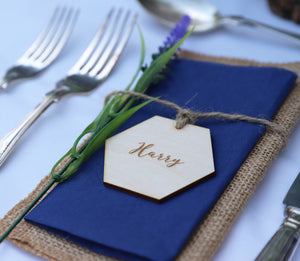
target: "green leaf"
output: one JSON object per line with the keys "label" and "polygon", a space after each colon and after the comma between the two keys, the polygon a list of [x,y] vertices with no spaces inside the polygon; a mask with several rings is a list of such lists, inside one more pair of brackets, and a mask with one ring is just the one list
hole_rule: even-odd
{"label": "green leaf", "polygon": [[112,120],[103,128],[97,133],[91,137],[90,142],[86,149],[85,150],[84,157],[88,157],[104,143],[106,139],[112,135],[122,124],[138,110],[154,100],[156,99],[152,99],[148,101],[147,101],[132,108],[119,114],[119,115]]}
{"label": "green leaf", "polygon": [[141,42],[141,53],[139,65],[137,70],[132,80],[129,85],[125,88],[125,90],[129,90],[132,85],[135,81],[137,77],[140,72],[144,62],[145,58],[145,52],[146,54],[145,47],[145,43],[143,35],[140,27],[138,23],[136,24],[138,29]]}

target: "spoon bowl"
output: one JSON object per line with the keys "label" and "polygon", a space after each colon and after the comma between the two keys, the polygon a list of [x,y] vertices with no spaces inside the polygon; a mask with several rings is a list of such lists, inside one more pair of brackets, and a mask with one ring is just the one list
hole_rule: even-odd
{"label": "spoon bowl", "polygon": [[190,28],[194,28],[194,32],[196,33],[208,31],[220,27],[230,25],[244,25],[244,26],[275,34],[295,41],[299,44],[300,42],[300,35],[276,28],[275,27],[240,16],[222,16],[215,6],[203,0],[138,0],[144,8],[159,19],[164,24],[172,28],[180,20],[183,15],[188,15],[191,19]]}
{"label": "spoon bowl", "polygon": [[143,7],[155,16],[164,24],[167,26],[172,27],[179,21],[184,14],[189,16],[191,18],[191,22],[190,27],[194,27],[194,32],[202,32],[207,31],[213,29],[219,25],[221,17],[216,7],[209,3],[208,2],[191,0],[176,0],[178,1],[170,0],[139,0]]}

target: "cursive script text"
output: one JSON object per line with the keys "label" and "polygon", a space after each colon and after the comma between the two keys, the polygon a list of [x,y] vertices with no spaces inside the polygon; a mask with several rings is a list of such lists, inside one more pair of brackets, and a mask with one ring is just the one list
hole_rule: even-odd
{"label": "cursive script text", "polygon": [[153,151],[149,150],[153,147],[154,147],[154,144],[147,144],[144,142],[139,142],[139,144],[142,144],[137,148],[133,149],[129,151],[129,154],[134,154],[136,153],[138,157],[149,157],[155,159],[156,159],[159,161],[163,161],[165,162],[167,167],[172,167],[179,164],[181,164],[185,163],[180,160],[182,159],[172,159],[170,155],[165,156],[164,153],[157,153]]}

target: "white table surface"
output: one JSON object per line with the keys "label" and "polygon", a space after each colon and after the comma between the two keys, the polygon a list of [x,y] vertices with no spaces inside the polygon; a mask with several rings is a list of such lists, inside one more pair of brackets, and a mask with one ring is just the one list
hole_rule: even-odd
{"label": "white table surface", "polygon": [[[33,190],[38,183],[50,170],[55,162],[68,150],[79,133],[91,122],[101,109],[105,95],[115,89],[122,89],[129,81],[138,63],[140,43],[137,32],[135,31],[112,76],[98,89],[88,96],[67,97],[59,103],[52,106],[24,136],[7,162],[0,169],[0,219],[4,216],[11,208]],[[83,51],[103,20],[109,8],[113,6],[124,6],[139,12],[139,21],[147,43],[147,58],[160,45],[170,30],[162,26],[151,16],[143,10],[136,0],[123,1],[119,0],[64,0],[63,4],[70,4],[81,8],[80,17],[70,40],[60,57],[51,68],[37,78],[14,86],[5,92],[0,93],[0,138],[14,126],[40,101],[44,93],[50,90],[58,79],[62,78]],[[292,136],[288,145],[274,162],[214,258],[215,261],[227,261],[253,260],[282,222],[284,209],[282,200],[300,169],[300,126],[298,126]],[[291,62],[300,60],[300,44],[285,41],[266,34],[243,30],[242,28],[228,28],[223,30],[192,36],[184,43],[183,48],[211,55],[245,58],[267,62]],[[60,3],[60,0],[45,1],[31,0],[11,0],[1,2],[0,29],[0,75],[24,52],[46,23],[56,5]],[[260,0],[212,0],[222,10],[222,14],[236,14],[243,15],[283,28],[300,33],[299,26],[272,14],[268,8],[266,1]],[[0,247],[0,260],[9,261],[23,260],[21,261],[43,260],[18,248],[6,240]],[[300,260],[300,248],[295,255],[295,260]]]}

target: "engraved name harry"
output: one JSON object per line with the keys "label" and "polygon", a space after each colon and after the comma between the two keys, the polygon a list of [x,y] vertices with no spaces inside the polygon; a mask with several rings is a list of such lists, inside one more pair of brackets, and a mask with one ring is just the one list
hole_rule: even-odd
{"label": "engraved name harry", "polygon": [[154,146],[154,144],[146,144],[146,142],[139,142],[139,144],[142,144],[137,148],[133,149],[129,151],[129,154],[134,154],[136,153],[138,157],[149,157],[155,159],[156,159],[159,161],[163,161],[165,162],[167,167],[172,167],[179,164],[183,164],[185,162],[181,162],[181,159],[172,159],[170,155],[165,156],[163,153],[157,153],[153,151],[150,151],[148,150]]}

